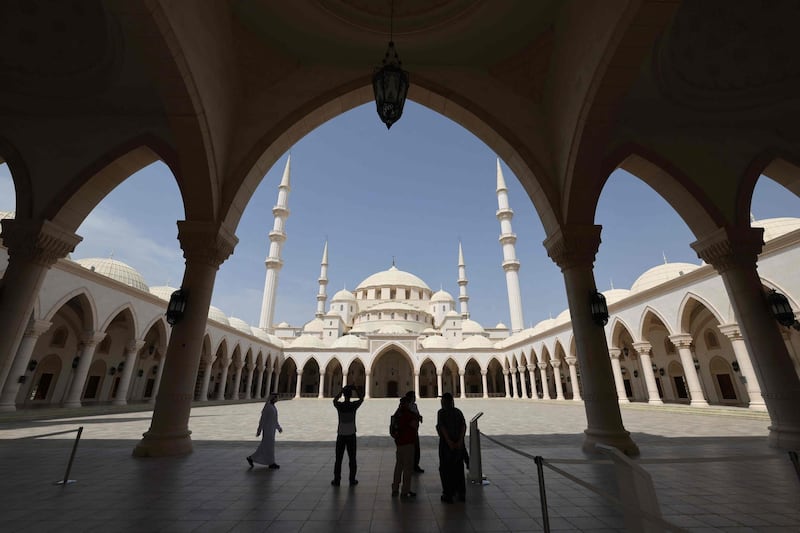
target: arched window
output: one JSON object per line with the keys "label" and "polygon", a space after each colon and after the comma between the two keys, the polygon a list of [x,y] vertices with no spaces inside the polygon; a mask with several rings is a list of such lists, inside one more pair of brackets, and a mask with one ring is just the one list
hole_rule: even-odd
{"label": "arched window", "polygon": [[63,348],[66,344],[69,334],[67,328],[61,325],[54,333],[51,340],[51,346]]}
{"label": "arched window", "polygon": [[719,343],[717,338],[713,331],[707,329],[705,336],[706,347],[710,349],[719,347]]}

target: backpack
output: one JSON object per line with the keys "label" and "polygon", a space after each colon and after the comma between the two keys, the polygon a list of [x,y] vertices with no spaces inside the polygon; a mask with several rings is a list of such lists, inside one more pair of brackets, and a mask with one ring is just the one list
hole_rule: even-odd
{"label": "backpack", "polygon": [[400,430],[399,423],[399,416],[400,418],[399,412],[395,412],[394,414],[390,416],[389,433],[391,437],[396,439],[399,435]]}

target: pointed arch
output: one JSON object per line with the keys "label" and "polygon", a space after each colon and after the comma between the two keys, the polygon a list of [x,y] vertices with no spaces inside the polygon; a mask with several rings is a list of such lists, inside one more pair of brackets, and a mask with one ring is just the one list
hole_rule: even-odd
{"label": "pointed arch", "polygon": [[140,333],[138,329],[138,323],[135,310],[131,303],[132,302],[125,302],[109,313],[104,321],[100,326],[99,331],[106,331],[113,322],[120,316],[126,313],[128,314],[128,319],[132,328],[132,339],[139,339]]}
{"label": "pointed arch", "polygon": [[84,314],[83,317],[84,321],[83,328],[90,331],[98,331],[97,324],[97,311],[96,304],[90,292],[84,288],[80,288],[72,291],[61,297],[48,311],[44,316],[42,320],[52,321],[57,312],[65,305],[74,299],[81,307]]}
{"label": "pointed arch", "polygon": [[684,296],[680,304],[676,315],[677,329],[680,332],[689,333],[688,325],[691,320],[691,314],[696,304],[704,307],[712,314],[719,324],[725,324],[726,322],[722,317],[718,310],[705,299],[693,292],[689,291]]}
{"label": "pointed arch", "polygon": [[609,329],[610,333],[609,339],[612,347],[620,347],[620,338],[625,332],[635,342],[637,338],[634,335],[634,331],[622,318],[615,316],[612,320],[611,326]]}
{"label": "pointed arch", "polygon": [[658,320],[664,327],[669,335],[675,334],[672,328],[672,323],[664,317],[664,316],[660,311],[649,305],[647,305],[642,311],[639,323],[639,328],[638,330],[639,338],[643,340],[647,338],[648,325],[651,324],[653,319]]}
{"label": "pointed arch", "polygon": [[764,176],[779,184],[800,198],[800,162],[787,155],[776,155],[774,151],[769,150],[755,157],[748,167],[737,190],[735,221],[736,226],[749,226],[753,198],[758,181]]}

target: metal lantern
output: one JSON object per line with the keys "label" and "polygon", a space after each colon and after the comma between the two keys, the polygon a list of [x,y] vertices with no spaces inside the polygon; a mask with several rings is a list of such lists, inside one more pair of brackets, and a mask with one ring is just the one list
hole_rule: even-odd
{"label": "metal lantern", "polygon": [[604,326],[607,324],[609,316],[606,300],[603,294],[595,290],[590,296],[590,310],[593,321],[599,326]]}
{"label": "metal lantern", "polygon": [[173,326],[181,320],[184,314],[188,298],[186,293],[182,288],[173,292],[169,301],[166,313],[166,319],[169,324]]}
{"label": "metal lantern", "polygon": [[787,327],[792,326],[795,322],[794,312],[793,311],[786,296],[773,289],[767,294],[767,299],[772,313],[776,320],[782,325]]}
{"label": "metal lantern", "polygon": [[372,78],[373,90],[378,114],[382,122],[386,124],[388,130],[401,117],[409,86],[409,77],[408,72],[404,71],[393,41],[390,41],[381,67],[376,69]]}

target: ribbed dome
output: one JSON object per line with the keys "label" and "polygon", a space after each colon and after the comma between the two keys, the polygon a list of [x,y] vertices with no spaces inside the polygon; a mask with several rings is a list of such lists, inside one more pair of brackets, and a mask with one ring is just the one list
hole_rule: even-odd
{"label": "ribbed dome", "polygon": [[420,342],[421,346],[426,349],[433,349],[440,348],[442,349],[451,348],[452,344],[445,338],[436,334],[435,336],[431,336],[424,339]]}
{"label": "ribbed dome", "polygon": [[449,310],[445,315],[446,318],[459,318],[462,316],[458,312],[454,310]]}
{"label": "ribbed dome", "polygon": [[455,347],[458,349],[490,349],[494,346],[493,342],[485,337],[478,335],[474,335],[476,336],[471,336],[465,339]]}
{"label": "ribbed dome", "polygon": [[179,289],[173,287],[167,286],[158,286],[156,287],[150,287],[149,292],[164,301],[169,301],[172,293]]}
{"label": "ribbed dome", "polygon": [[410,287],[430,290],[426,283],[418,277],[410,273],[397,269],[394,265],[388,270],[376,273],[363,280],[356,288],[356,290],[365,289],[371,287]]}
{"label": "ribbed dome", "polygon": [[136,289],[147,292],[149,291],[148,287],[140,273],[128,265],[120,261],[107,258],[88,258],[75,261],[83,267],[102,275],[120,282]]}
{"label": "ribbed dome", "polygon": [[241,319],[236,317],[229,317],[228,319],[229,325],[242,332],[249,335],[252,335],[251,326]]}
{"label": "ribbed dome", "polygon": [[355,335],[344,335],[333,342],[331,346],[332,348],[345,349],[367,349],[368,345],[367,341]]}
{"label": "ribbed dome", "polygon": [[453,297],[447,292],[443,290],[440,290],[433,294],[430,301],[433,302],[442,302],[453,303],[454,301]]}
{"label": "ribbed dome", "polygon": [[276,328],[277,327],[282,328],[291,327],[290,324],[284,321],[277,324]]}
{"label": "ribbed dome", "polygon": [[315,349],[326,348],[322,342],[318,337],[311,335],[303,334],[292,342],[290,346],[293,349],[298,348]]}
{"label": "ribbed dome", "polygon": [[625,298],[630,295],[631,291],[626,289],[613,289],[605,291],[601,292],[605,296],[607,304],[609,305]]}
{"label": "ribbed dome", "polygon": [[507,330],[508,328],[504,323],[500,322],[495,326],[495,329],[505,329]]}
{"label": "ribbed dome", "polygon": [[306,323],[303,329],[304,332],[317,333],[322,332],[324,328],[324,322],[319,318],[315,318],[310,321]]}
{"label": "ribbed dome", "polygon": [[554,326],[555,324],[555,319],[549,318],[538,323],[532,328],[528,330],[530,335],[534,335],[546,330]]}
{"label": "ribbed dome", "polygon": [[571,320],[570,309],[566,309],[563,311],[556,317],[555,322],[556,324],[560,324],[568,322]]}
{"label": "ribbed dome", "polygon": [[266,342],[270,342],[270,337],[271,337],[268,333],[261,329],[256,327],[251,327],[251,334],[256,337]]}
{"label": "ribbed dome", "polygon": [[222,310],[218,308],[213,306],[209,306],[208,317],[210,319],[219,322],[223,324],[230,325],[227,317]]}
{"label": "ribbed dome", "polygon": [[764,241],[766,242],[793,231],[800,229],[800,218],[780,217],[778,218],[772,218],[754,221],[751,224],[751,226],[764,228]]}
{"label": "ribbed dome", "polygon": [[356,299],[352,292],[345,289],[339,291],[333,296],[331,300],[332,302],[339,301],[355,301]]}
{"label": "ribbed dome", "polygon": [[661,284],[699,268],[698,265],[687,263],[666,263],[652,268],[643,273],[631,286],[631,293],[639,292]]}
{"label": "ribbed dome", "polygon": [[485,332],[484,328],[477,322],[469,319],[467,319],[462,321],[462,333],[473,334],[481,334]]}

